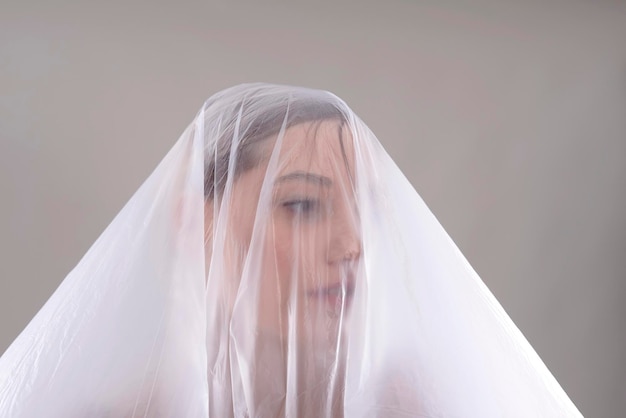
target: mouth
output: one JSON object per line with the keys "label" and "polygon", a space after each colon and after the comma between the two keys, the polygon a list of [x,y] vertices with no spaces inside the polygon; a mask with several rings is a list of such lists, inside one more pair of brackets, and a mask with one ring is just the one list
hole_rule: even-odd
{"label": "mouth", "polygon": [[354,294],[355,287],[354,280],[348,279],[344,281],[335,283],[328,286],[318,287],[307,292],[307,296],[311,299],[317,302],[325,305],[332,310],[337,311],[341,311],[341,309],[347,310],[351,304]]}

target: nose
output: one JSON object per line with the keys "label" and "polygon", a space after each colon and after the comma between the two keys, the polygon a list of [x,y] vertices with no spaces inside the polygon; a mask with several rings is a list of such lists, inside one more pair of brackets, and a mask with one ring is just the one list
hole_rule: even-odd
{"label": "nose", "polygon": [[360,230],[360,223],[357,211],[352,209],[347,204],[339,210],[335,210],[332,216],[332,220],[330,224],[329,246],[328,251],[329,251],[328,258],[329,263],[334,263],[357,260],[361,257],[362,246]]}

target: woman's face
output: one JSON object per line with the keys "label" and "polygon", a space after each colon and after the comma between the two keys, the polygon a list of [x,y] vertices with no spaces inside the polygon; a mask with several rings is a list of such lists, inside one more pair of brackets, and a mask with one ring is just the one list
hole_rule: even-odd
{"label": "woman's face", "polygon": [[[358,215],[354,193],[354,150],[352,137],[338,120],[296,124],[285,131],[279,150],[273,151],[278,143],[273,139],[264,140],[258,144],[264,163],[241,174],[234,182],[230,204],[226,244],[229,249],[228,263],[234,264],[241,281],[238,285],[249,289],[241,302],[255,307],[257,329],[268,335],[278,337],[285,345],[290,341],[300,344],[334,345],[339,335],[341,319],[348,313],[355,287],[356,273],[361,251]],[[269,160],[273,152],[277,158],[277,165]]]}

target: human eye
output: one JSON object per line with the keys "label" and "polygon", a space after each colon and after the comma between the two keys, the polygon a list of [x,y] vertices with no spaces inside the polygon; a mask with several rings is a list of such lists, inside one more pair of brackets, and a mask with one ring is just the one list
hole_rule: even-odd
{"label": "human eye", "polygon": [[308,219],[316,217],[320,214],[320,203],[318,199],[308,198],[292,198],[294,199],[289,199],[282,202],[281,206],[288,211],[294,216],[301,218]]}

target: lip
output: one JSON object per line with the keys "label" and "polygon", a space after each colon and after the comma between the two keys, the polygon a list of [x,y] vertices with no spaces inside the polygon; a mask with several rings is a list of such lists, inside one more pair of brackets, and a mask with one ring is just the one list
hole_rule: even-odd
{"label": "lip", "polygon": [[307,296],[314,300],[325,304],[334,310],[341,310],[342,306],[347,310],[349,307],[353,298],[355,289],[355,284],[353,279],[349,278],[344,281],[339,281],[329,285],[316,288],[308,291]]}

